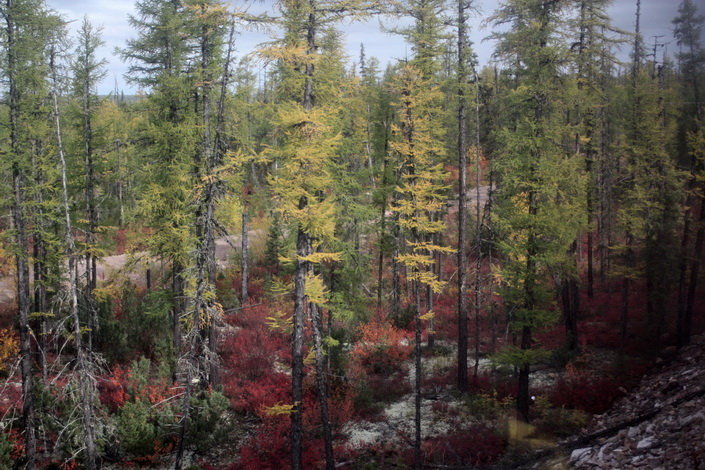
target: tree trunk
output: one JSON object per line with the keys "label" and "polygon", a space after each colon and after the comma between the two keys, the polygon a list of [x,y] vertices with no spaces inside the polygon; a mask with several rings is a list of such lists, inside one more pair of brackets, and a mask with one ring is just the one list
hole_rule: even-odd
{"label": "tree trunk", "polygon": [[688,287],[688,291],[686,307],[683,324],[683,338],[685,345],[689,342],[691,333],[692,321],[701,261],[705,247],[705,198],[701,199],[701,208],[699,218],[699,225],[696,237],[694,254],[690,264],[690,277]]}
{"label": "tree trunk", "polygon": [[43,208],[44,204],[44,193],[43,186],[47,182],[44,173],[36,158],[41,153],[40,144],[33,142],[32,147],[32,164],[35,173],[34,180],[37,189],[35,200],[37,204],[35,222],[33,253],[34,262],[33,269],[34,302],[33,311],[40,314],[39,320],[35,320],[34,325],[30,324],[30,328],[34,331],[38,331],[36,356],[36,360],[42,372],[43,382],[47,384],[48,374],[46,357],[47,343],[47,317],[49,302],[46,285],[49,271],[48,264],[48,244],[44,236],[48,230],[46,215]]}
{"label": "tree trunk", "polygon": [[100,466],[97,453],[93,404],[96,396],[96,389],[92,372],[92,360],[82,341],[82,330],[80,322],[78,299],[78,286],[76,266],[76,251],[71,219],[68,195],[67,168],[64,153],[57,95],[57,80],[54,63],[55,56],[52,51],[51,68],[55,88],[52,93],[55,131],[60,162],[62,183],[63,209],[65,220],[65,233],[66,253],[68,260],[68,267],[70,306],[70,316],[73,323],[74,340],[77,353],[77,360],[76,367],[79,378],[79,393],[81,405],[85,452],[85,467],[89,470],[94,470]]}
{"label": "tree trunk", "polygon": [[477,378],[479,371],[481,336],[480,332],[481,324],[480,318],[482,302],[481,295],[481,273],[483,253],[482,252],[482,220],[480,194],[480,187],[482,175],[481,170],[481,161],[482,155],[480,141],[480,97],[479,78],[476,72],[474,76],[475,82],[475,90],[476,94],[475,101],[475,169],[476,173],[475,178],[475,242],[476,248],[475,253],[476,257],[474,295],[475,321],[475,354],[474,377]]}
{"label": "tree trunk", "polygon": [[333,451],[333,441],[328,402],[328,390],[323,347],[321,311],[317,305],[313,303],[309,303],[314,340],[316,367],[316,384],[320,408],[324,442],[324,449],[326,464],[326,470],[334,470],[335,466],[335,461]]}
{"label": "tree trunk", "polygon": [[[628,273],[623,277],[621,290],[622,302],[620,320],[620,336],[622,349],[624,349],[628,338],[629,306],[629,301],[631,286],[631,281]],[[626,233],[626,240],[625,267],[630,271],[633,267],[633,254],[632,250],[633,238],[631,233]]]}
{"label": "tree trunk", "polygon": [[93,341],[94,333],[97,327],[97,310],[92,294],[97,282],[96,277],[97,270],[96,261],[93,251],[95,249],[97,220],[95,197],[95,174],[93,158],[93,144],[90,102],[91,96],[90,84],[88,76],[83,84],[82,97],[84,168],[85,173],[84,184],[84,194],[85,216],[87,222],[86,235],[85,269],[86,277],[85,292],[86,304],[88,312],[88,334],[87,338],[89,353],[93,348]]}
{"label": "tree trunk", "polygon": [[19,138],[20,91],[17,86],[17,52],[15,14],[15,0],[5,0],[6,40],[7,78],[9,89],[10,143],[13,160],[12,164],[13,198],[11,209],[15,235],[15,241],[18,250],[16,256],[17,284],[18,326],[20,338],[20,345],[22,385],[22,415],[24,423],[26,468],[36,469],[36,429],[33,384],[32,380],[31,333],[29,325],[30,299],[30,285],[28,259],[29,245],[26,231],[24,211],[25,177],[20,165],[21,152]]}
{"label": "tree trunk", "polygon": [[458,156],[459,178],[458,215],[458,245],[457,254],[458,276],[458,320],[457,385],[460,392],[468,389],[468,317],[467,286],[467,259],[468,255],[466,234],[467,172],[467,154],[468,150],[467,135],[467,106],[466,102],[467,66],[468,42],[466,24],[467,19],[466,14],[467,0],[458,0],[458,87],[457,91],[458,99]]}
{"label": "tree trunk", "polygon": [[[530,363],[526,362],[520,365],[518,383],[517,408],[518,414],[520,419],[525,422],[529,422],[530,402],[529,385]],[[527,326],[522,327],[521,348],[523,350],[527,350],[531,348],[531,329]]]}
{"label": "tree trunk", "polygon": [[[309,255],[309,242],[308,235],[299,227],[297,235],[297,256],[294,280],[295,286],[295,300],[292,337],[292,393],[293,409],[291,415],[291,428],[292,470],[303,470],[302,463],[302,432],[303,396],[303,351],[304,329],[305,281],[309,263],[302,259]],[[299,201],[299,208],[304,209],[307,205],[307,199],[303,196]]]}
{"label": "tree trunk", "polygon": [[414,420],[415,426],[414,453],[414,466],[415,470],[420,470],[422,466],[421,433],[421,410],[422,398],[421,394],[422,376],[422,365],[421,361],[422,355],[421,347],[422,341],[422,323],[420,309],[420,290],[419,281],[413,281],[415,322],[415,341],[414,348],[415,370],[414,380],[415,416]]}
{"label": "tree trunk", "polygon": [[248,206],[246,202],[243,205],[242,220],[241,243],[241,270],[242,274],[241,285],[241,305],[245,305],[248,301],[249,295],[248,296],[249,273],[249,252],[248,229]]}
{"label": "tree trunk", "polygon": [[570,260],[573,268],[575,269],[576,273],[564,273],[561,285],[561,294],[563,317],[566,334],[566,347],[568,351],[573,352],[577,350],[578,346],[578,325],[577,321],[579,306],[579,290],[577,280],[574,276],[577,276],[577,264],[576,255],[578,240],[574,240],[570,247],[568,254]]}

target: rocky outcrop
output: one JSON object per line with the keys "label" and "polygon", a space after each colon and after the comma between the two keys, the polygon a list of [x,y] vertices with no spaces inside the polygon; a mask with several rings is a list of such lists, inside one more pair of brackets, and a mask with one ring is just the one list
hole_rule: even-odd
{"label": "rocky outcrop", "polygon": [[705,337],[694,337],[692,343],[670,361],[662,363],[658,370],[644,376],[638,388],[621,400],[606,413],[595,418],[584,434],[566,443],[572,449],[569,460],[571,468],[584,469],[624,469],[705,470]]}

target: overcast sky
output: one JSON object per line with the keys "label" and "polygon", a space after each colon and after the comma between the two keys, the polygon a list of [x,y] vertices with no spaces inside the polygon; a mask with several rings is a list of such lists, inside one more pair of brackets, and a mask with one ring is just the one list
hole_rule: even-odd
{"label": "overcast sky", "polygon": [[[123,47],[126,40],[134,35],[128,21],[128,14],[134,13],[134,0],[47,0],[48,5],[56,10],[70,22],[72,34],[80,25],[82,18],[85,14],[94,25],[103,27],[103,38],[106,45],[98,52],[109,61],[109,74],[99,88],[99,93],[107,93],[113,89],[116,79],[119,88],[129,94],[136,91],[126,85],[123,76],[128,67],[115,52],[115,47]],[[339,27],[345,34],[346,48],[353,61],[358,56],[360,44],[364,43],[367,56],[377,57],[383,64],[405,56],[408,47],[400,37],[380,31],[380,18],[358,23],[343,23]],[[669,53],[678,49],[672,37],[672,20],[676,14],[680,0],[642,0],[642,33],[647,44],[652,44],[654,35],[664,35],[660,41],[666,43]],[[491,27],[482,25],[482,20],[494,12],[501,0],[475,0],[480,13],[471,20],[471,37],[481,65],[489,62],[493,48],[492,42],[482,40],[491,33]],[[615,26],[626,31],[634,31],[635,0],[614,0],[609,12]],[[256,45],[268,39],[265,33],[242,31],[237,41],[238,55],[242,56],[252,51]],[[273,1],[255,2],[251,0],[231,0],[239,9],[264,10],[274,14]],[[705,0],[696,0],[701,14],[705,14]]]}

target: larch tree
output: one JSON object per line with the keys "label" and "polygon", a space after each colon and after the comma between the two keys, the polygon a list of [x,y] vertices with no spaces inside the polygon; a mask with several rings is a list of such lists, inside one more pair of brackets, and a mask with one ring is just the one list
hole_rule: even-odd
{"label": "larch tree", "polygon": [[84,297],[88,314],[88,349],[92,350],[94,336],[98,328],[97,319],[97,307],[92,294],[97,285],[97,260],[98,256],[97,233],[99,224],[98,203],[99,171],[96,164],[95,114],[99,105],[99,99],[96,93],[96,87],[106,74],[105,67],[107,61],[96,57],[96,49],[103,44],[100,34],[100,29],[96,29],[85,16],[78,37],[78,43],[71,66],[73,72],[72,91],[74,96],[80,103],[79,132],[83,157],[84,184],[83,188],[85,231],[84,263],[85,271],[85,292]]}
{"label": "larch tree", "polygon": [[338,254],[322,252],[322,244],[332,241],[335,225],[335,205],[329,189],[333,183],[330,176],[331,162],[340,141],[332,125],[337,117],[337,109],[319,106],[319,101],[328,86],[319,73],[324,66],[319,51],[324,31],[345,18],[357,18],[374,8],[372,2],[362,0],[344,1],[333,0],[327,1],[309,0],[305,1],[285,1],[281,3],[283,38],[264,48],[261,54],[280,63],[282,76],[278,92],[283,101],[277,121],[282,143],[276,153],[282,162],[279,171],[274,174],[271,181],[282,216],[292,222],[296,231],[296,247],[294,281],[294,306],[292,340],[292,391],[291,432],[292,469],[302,469],[303,427],[303,363],[305,318],[308,311],[313,329],[317,391],[321,412],[326,468],[333,469],[335,465],[329,416],[326,377],[324,366],[321,306],[326,298],[320,276],[314,272],[314,266],[326,260],[338,260]]}
{"label": "larch tree", "polygon": [[560,144],[566,132],[559,110],[562,103],[558,66],[565,54],[557,39],[561,1],[508,0],[503,3],[493,17],[494,25],[509,25],[508,31],[493,35],[498,41],[496,55],[512,67],[516,85],[506,98],[513,107],[513,119],[501,134],[501,154],[496,157],[495,167],[499,180],[497,216],[494,221],[501,235],[499,246],[506,258],[501,274],[503,279],[505,308],[510,312],[510,326],[519,336],[519,345],[507,348],[501,355],[502,359],[518,368],[518,384],[517,411],[521,419],[528,420],[530,407],[529,378],[531,365],[545,356],[545,352],[535,345],[533,333],[555,322],[549,283],[551,272],[564,262],[569,245],[576,237],[582,221],[584,196],[581,174],[576,156],[568,154]]}
{"label": "larch tree", "polygon": [[[224,4],[216,0],[194,0],[184,3],[187,9],[189,25],[194,33],[196,45],[195,64],[192,81],[195,93],[196,120],[199,131],[199,142],[195,150],[193,166],[196,186],[194,195],[195,205],[193,218],[195,223],[195,274],[192,284],[192,312],[185,322],[186,352],[180,367],[184,392],[175,470],[181,470],[191,412],[192,386],[197,382],[202,390],[217,384],[218,367],[216,337],[216,325],[222,315],[222,306],[216,301],[215,290],[216,270],[215,247],[216,230],[219,226],[216,216],[216,207],[223,194],[222,168],[226,146],[223,124],[226,93],[234,24]],[[229,40],[226,55],[223,48],[227,36]]]}
{"label": "larch tree", "polygon": [[[587,225],[586,242],[586,285],[588,297],[592,298],[594,294],[594,243],[597,184],[597,164],[605,158],[599,130],[599,119],[605,115],[600,113],[603,103],[603,92],[600,85],[601,64],[605,61],[613,62],[615,59],[609,54],[610,48],[615,41],[608,38],[608,34],[616,31],[610,24],[606,10],[609,0],[580,0],[576,2],[576,16],[570,20],[569,26],[576,42],[571,57],[574,69],[574,80],[567,85],[568,92],[573,98],[572,108],[567,114],[569,120],[567,124],[574,127],[573,150],[583,156],[585,168],[586,221]],[[578,347],[578,318],[580,306],[578,261],[580,240],[576,239],[569,249],[569,259],[560,273],[560,284],[559,288],[566,336],[566,349],[570,352],[575,352]]]}
{"label": "larch tree", "polygon": [[701,213],[705,213],[705,200],[701,192],[699,199],[696,193],[704,184],[698,182],[705,166],[699,156],[697,143],[701,141],[700,133],[703,117],[703,107],[701,102],[702,82],[705,71],[705,51],[701,42],[701,38],[705,16],[699,15],[696,4],[691,0],[683,0],[679,6],[678,15],[673,21],[674,27],[674,36],[681,50],[677,55],[680,66],[680,96],[683,104],[680,111],[678,137],[679,163],[686,168],[689,173],[688,182],[685,189],[686,193],[679,259],[679,282],[677,328],[677,344],[682,346],[688,343],[690,337],[695,294],[697,287],[699,264],[698,254],[702,252],[702,240],[699,251],[691,242],[693,224],[698,224],[695,237],[695,244],[704,237],[702,216],[694,215],[700,219],[693,221],[692,207],[700,199]]}
{"label": "larch tree", "polygon": [[50,98],[53,105],[53,115],[56,149],[61,177],[61,206],[64,219],[64,241],[67,261],[65,274],[68,279],[69,317],[72,328],[71,334],[76,350],[76,361],[75,365],[83,437],[84,464],[86,469],[93,470],[100,467],[97,443],[97,423],[95,413],[95,403],[97,398],[96,371],[91,349],[84,337],[85,329],[81,321],[79,298],[80,290],[77,266],[78,256],[71,212],[71,205],[68,188],[68,169],[62,127],[62,119],[59,103],[59,96],[61,89],[61,78],[58,71],[61,49],[61,29],[53,41],[49,59],[51,87]]}
{"label": "larch tree", "polygon": [[170,285],[173,346],[175,355],[181,350],[181,323],[186,313],[186,297],[188,256],[193,244],[193,212],[190,207],[191,198],[190,187],[193,175],[193,159],[197,149],[196,120],[192,100],[192,75],[188,73],[189,55],[193,43],[191,35],[183,33],[187,30],[187,15],[182,2],[175,0],[144,0],[136,3],[136,14],[130,17],[130,22],[137,32],[137,37],[128,41],[121,55],[131,63],[127,79],[151,91],[144,103],[145,117],[140,130],[142,145],[138,151],[143,163],[142,168],[145,176],[137,211],[153,234],[147,242],[150,253],[171,263]]}
{"label": "larch tree", "polygon": [[407,250],[397,256],[397,260],[407,268],[407,279],[412,282],[412,293],[409,307],[415,318],[415,340],[414,344],[415,370],[414,374],[415,414],[414,468],[422,468],[421,437],[421,393],[422,377],[421,346],[424,321],[432,320],[434,313],[423,309],[421,301],[421,288],[429,286],[435,294],[440,292],[443,284],[429,267],[433,265],[435,252],[452,253],[450,249],[434,244],[430,236],[443,231],[445,223],[432,215],[443,208],[446,188],[443,181],[446,176],[441,158],[445,151],[442,145],[442,132],[434,122],[434,103],[441,93],[414,65],[406,65],[400,70],[398,78],[398,114],[400,121],[395,127],[396,139],[390,143],[391,149],[399,155],[401,180],[397,189],[399,196],[391,209],[399,214],[398,221],[407,241]]}
{"label": "larch tree", "polygon": [[[4,124],[8,131],[8,139],[3,150],[7,155],[9,178],[12,183],[12,196],[10,206],[12,225],[16,274],[19,341],[21,359],[20,368],[22,383],[22,416],[24,431],[24,455],[26,468],[37,468],[37,422],[33,374],[32,339],[35,335],[30,326],[30,314],[32,307],[30,268],[30,218],[28,214],[28,196],[32,194],[32,183],[42,183],[36,168],[32,179],[32,156],[35,152],[32,134],[37,132],[36,112],[40,107],[37,97],[41,100],[47,97],[44,79],[48,72],[46,52],[46,45],[50,36],[58,27],[58,19],[48,10],[42,0],[4,0],[0,6],[0,14],[4,22],[1,34],[4,47],[2,74],[7,86],[7,96],[3,103],[7,108],[7,120]],[[37,285],[42,285],[47,279],[40,278]],[[47,273],[40,264],[39,271]],[[40,263],[45,257],[39,256]],[[43,118],[49,117],[45,111]]]}
{"label": "larch tree", "polygon": [[[458,141],[457,145],[458,161],[458,229],[457,256],[458,276],[457,280],[458,288],[458,323],[457,388],[462,391],[468,390],[468,310],[467,287],[468,246],[467,237],[467,177],[468,153],[470,148],[468,111],[469,107],[468,95],[471,78],[471,67],[472,51],[468,37],[468,10],[472,7],[472,2],[467,0],[458,0],[457,25],[457,107]],[[475,291],[475,302],[479,307],[479,282]],[[476,235],[481,234],[478,229]],[[479,199],[475,202],[479,204]],[[480,257],[478,252],[478,261]]]}

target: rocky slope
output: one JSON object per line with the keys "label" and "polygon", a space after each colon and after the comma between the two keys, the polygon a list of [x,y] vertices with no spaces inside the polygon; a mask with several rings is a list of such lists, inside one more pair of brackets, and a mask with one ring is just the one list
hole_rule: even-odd
{"label": "rocky slope", "polygon": [[693,337],[691,345],[685,348],[671,359],[662,362],[655,371],[644,376],[638,388],[618,402],[606,413],[595,418],[584,434],[566,443],[572,450],[569,460],[569,467],[580,469],[624,469],[705,470],[705,336]]}

